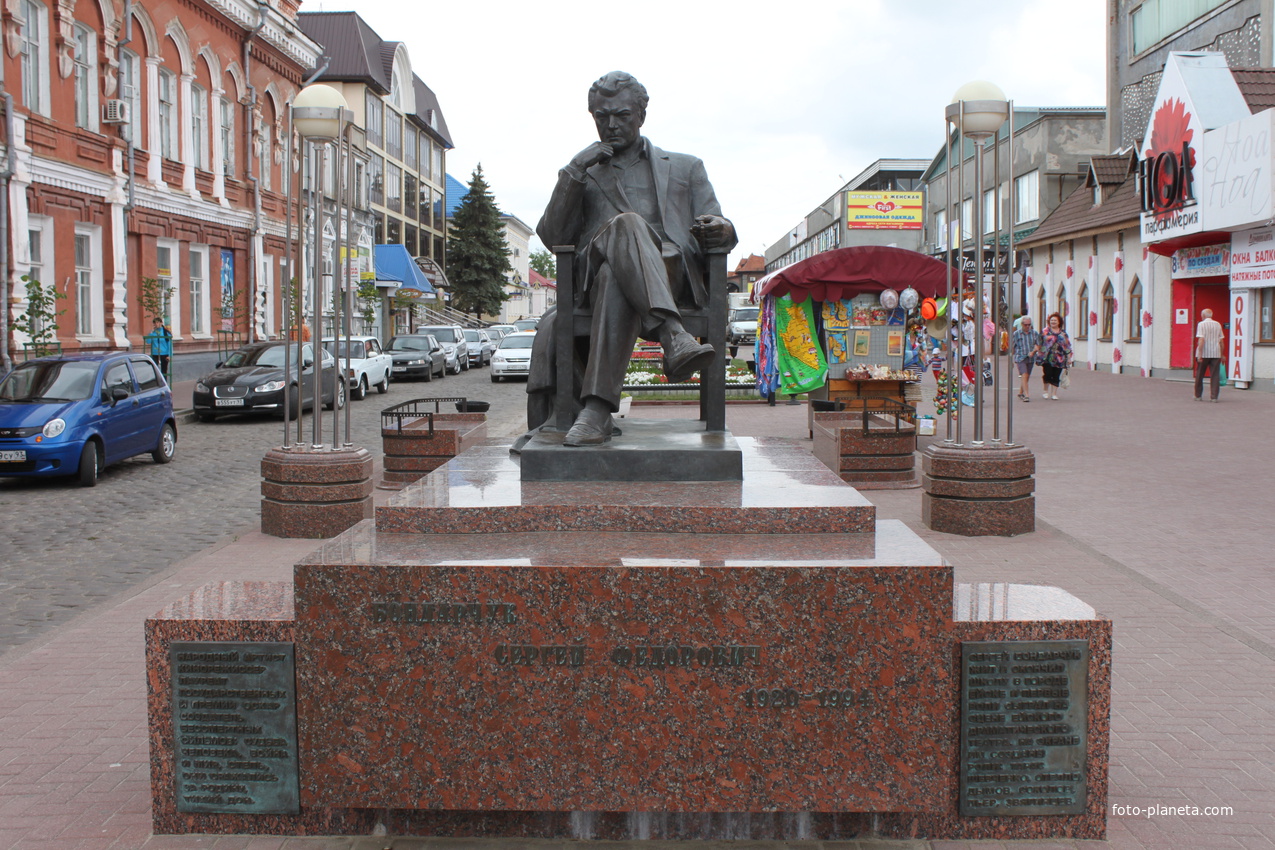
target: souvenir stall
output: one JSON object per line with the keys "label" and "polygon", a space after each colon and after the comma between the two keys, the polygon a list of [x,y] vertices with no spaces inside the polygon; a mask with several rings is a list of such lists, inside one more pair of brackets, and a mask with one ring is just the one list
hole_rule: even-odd
{"label": "souvenir stall", "polygon": [[758,336],[758,388],[762,395],[807,393],[812,401],[843,401],[857,399],[891,399],[910,404],[920,399],[919,381],[930,363],[925,351],[921,363],[905,370],[909,323],[923,324],[919,306],[927,299],[945,299],[950,286],[959,287],[958,273],[938,260],[910,250],[875,246],[856,246],[824,252],[766,275],[754,288],[754,297],[761,305]]}

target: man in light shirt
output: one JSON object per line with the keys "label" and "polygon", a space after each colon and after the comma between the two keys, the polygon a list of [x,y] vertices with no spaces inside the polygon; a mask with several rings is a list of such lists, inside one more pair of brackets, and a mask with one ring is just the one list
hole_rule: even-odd
{"label": "man in light shirt", "polygon": [[1212,318],[1213,310],[1205,308],[1201,313],[1201,321],[1197,324],[1195,357],[1197,362],[1195,373],[1194,398],[1198,401],[1202,401],[1203,382],[1206,369],[1210,377],[1210,400],[1217,403],[1219,394],[1223,336],[1224,332],[1222,325]]}

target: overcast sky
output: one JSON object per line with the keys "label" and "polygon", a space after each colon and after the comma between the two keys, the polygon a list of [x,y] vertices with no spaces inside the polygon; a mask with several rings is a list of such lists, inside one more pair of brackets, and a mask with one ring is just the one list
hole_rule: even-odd
{"label": "overcast sky", "polygon": [[657,146],[702,158],[722,206],[741,237],[731,264],[780,240],[807,213],[879,158],[932,158],[943,144],[943,110],[960,84],[977,79],[992,80],[1020,106],[1103,106],[1105,99],[1105,0],[996,0],[959,4],[946,0],[798,0],[764,3],[648,0],[642,3],[510,2],[448,3],[389,0],[307,0],[305,11],[357,10],[383,39],[405,41],[415,71],[437,93],[455,148],[447,154],[447,171],[466,185],[479,162],[500,208],[535,228],[561,166],[597,137],[585,105],[588,86],[608,70],[627,70],[645,85],[651,98],[644,132]]}

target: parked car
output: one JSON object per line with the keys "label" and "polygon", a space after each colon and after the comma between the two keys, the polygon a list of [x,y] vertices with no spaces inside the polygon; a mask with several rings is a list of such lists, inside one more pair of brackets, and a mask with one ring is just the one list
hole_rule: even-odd
{"label": "parked car", "polygon": [[[330,409],[345,407],[347,381],[339,380],[339,370],[334,357],[327,350],[319,349],[317,362],[315,348],[309,341],[301,344],[279,341],[265,341],[245,345],[234,352],[212,372],[199,379],[194,386],[193,407],[199,421],[210,422],[221,414],[258,412],[283,413],[284,386],[289,386],[290,416],[296,416],[302,408],[313,407],[315,369],[320,368],[320,402]],[[285,348],[289,346],[289,372],[284,371]]]}
{"label": "parked car", "polygon": [[489,363],[496,346],[496,344],[485,329],[465,329],[463,332],[467,343],[471,366],[481,367]]}
{"label": "parked car", "polygon": [[517,319],[513,324],[517,331],[535,331],[540,321],[539,317]]}
{"label": "parked car", "polygon": [[177,434],[170,389],[155,363],[143,353],[71,354],[39,358],[19,364],[0,381],[0,476],[17,477],[78,476],[81,485],[93,487],[105,466],[148,451],[156,463],[167,464],[175,457]]}
{"label": "parked car", "polygon": [[[468,344],[465,338],[463,329],[459,325],[419,326],[414,333],[433,335],[443,346],[447,354],[448,366],[449,371],[456,374],[469,368]],[[450,365],[454,362],[455,366]]]}
{"label": "parked car", "polygon": [[443,346],[434,336],[427,334],[413,334],[392,337],[386,350],[392,358],[394,374],[397,379],[410,378],[422,378],[427,382],[432,380],[435,374],[443,378],[448,368],[447,356]]}
{"label": "parked car", "polygon": [[520,376],[528,377],[535,332],[515,332],[503,338],[497,347],[491,361],[491,381],[496,384],[506,377]]}
{"label": "parked car", "polygon": [[[350,336],[349,341],[349,351],[348,383],[351,397],[357,400],[365,398],[371,386],[375,386],[378,392],[383,394],[388,391],[393,363],[392,357],[382,349],[379,339],[373,336]],[[345,368],[347,355],[345,339],[324,338],[321,342],[322,346],[337,359],[339,368]]]}
{"label": "parked car", "polygon": [[512,325],[487,325],[487,332],[491,337],[492,342],[499,344],[501,340],[518,330]]}

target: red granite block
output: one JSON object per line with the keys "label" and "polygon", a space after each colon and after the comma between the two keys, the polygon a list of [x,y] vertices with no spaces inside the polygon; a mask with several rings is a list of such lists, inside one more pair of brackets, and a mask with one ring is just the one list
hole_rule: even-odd
{"label": "red granite block", "polygon": [[399,489],[406,484],[419,479],[456,456],[482,443],[486,438],[486,413],[438,413],[433,418],[433,430],[431,434],[428,420],[422,419],[406,423],[402,429],[382,428],[384,472],[379,486],[384,489]]}
{"label": "red granite block", "polygon": [[1009,499],[1030,496],[1034,493],[1034,478],[1029,477],[1009,480],[987,479],[958,479],[938,478],[925,474],[922,478],[922,485],[928,494],[936,496],[966,499]]}
{"label": "red granite block", "polygon": [[334,834],[366,834],[374,826],[375,818],[369,812],[321,810],[303,806],[301,815],[208,814],[180,813],[176,807],[177,767],[174,763],[172,679],[169,646],[172,641],[241,641],[286,642],[294,640],[292,584],[285,582],[224,582],[206,585],[185,598],[170,605],[145,622],[147,678],[147,700],[152,798],[152,828],[156,834],[183,834],[187,833],[311,835]]}
{"label": "red granite block", "polygon": [[1034,496],[1006,499],[986,500],[945,498],[923,491],[922,496],[922,522],[933,530],[966,536],[1014,536],[1034,531]]}
{"label": "red granite block", "polygon": [[978,478],[999,479],[1015,479],[1033,475],[1035,470],[1035,457],[1029,450],[1023,446],[1007,447],[988,446],[978,447],[970,445],[948,446],[941,443],[931,443],[922,454],[922,472],[936,478],[974,479]]}
{"label": "red granite block", "polygon": [[371,517],[373,511],[371,474],[373,465],[370,453],[364,448],[323,450],[277,449],[268,452],[261,462],[263,475],[261,512],[263,533],[286,538],[319,538],[335,536],[363,519]]}
{"label": "red granite block", "polygon": [[300,742],[307,766],[301,795],[308,805],[427,809],[744,811],[781,810],[932,811],[946,806],[954,743],[949,736],[953,671],[948,661],[949,568],[752,568],[576,566],[561,568],[301,564],[296,571]]}

